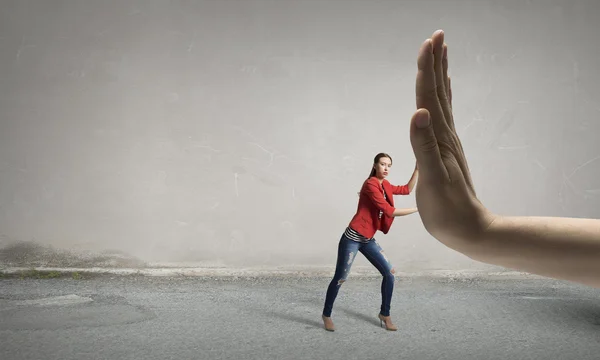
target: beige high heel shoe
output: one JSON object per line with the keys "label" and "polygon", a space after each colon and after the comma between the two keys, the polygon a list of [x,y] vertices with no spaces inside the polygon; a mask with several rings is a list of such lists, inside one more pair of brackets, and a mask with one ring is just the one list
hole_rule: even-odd
{"label": "beige high heel shoe", "polygon": [[386,330],[391,331],[396,331],[398,330],[397,326],[393,324],[390,316],[385,317],[380,314],[378,314],[378,318],[380,319],[380,324],[382,328],[385,322],[385,326]]}
{"label": "beige high heel shoe", "polygon": [[323,315],[322,314],[323,323],[324,321],[324,326],[327,331],[335,331],[335,329],[332,319],[331,321],[331,317],[326,317]]}

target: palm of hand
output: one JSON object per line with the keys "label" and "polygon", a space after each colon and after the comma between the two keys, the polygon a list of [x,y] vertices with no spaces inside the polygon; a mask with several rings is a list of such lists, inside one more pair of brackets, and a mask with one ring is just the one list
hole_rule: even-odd
{"label": "palm of hand", "polygon": [[[418,57],[418,71],[416,81],[416,100],[418,109],[411,124],[411,140],[419,166],[419,176],[415,193],[417,206],[425,229],[438,240],[453,248],[475,241],[493,220],[493,216],[477,199],[461,143],[456,133],[452,111],[452,94],[450,80],[447,74],[448,65],[447,54],[447,47],[444,43],[444,34],[439,30],[421,46]],[[433,132],[430,136],[422,135],[428,131],[416,128],[417,119],[429,116]]]}

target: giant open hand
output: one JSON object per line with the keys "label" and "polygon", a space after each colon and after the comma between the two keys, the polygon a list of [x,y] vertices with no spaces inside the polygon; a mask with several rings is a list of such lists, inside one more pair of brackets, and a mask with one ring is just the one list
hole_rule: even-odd
{"label": "giant open hand", "polygon": [[425,228],[432,236],[449,247],[462,252],[472,248],[495,217],[480,202],[477,198],[461,143],[455,129],[452,111],[452,93],[448,69],[447,46],[444,42],[444,34],[442,30],[438,30],[422,44],[418,56],[418,70],[416,80],[416,100],[417,110],[413,116],[410,126],[410,139],[418,165],[419,175],[416,191],[416,200],[419,213]]}

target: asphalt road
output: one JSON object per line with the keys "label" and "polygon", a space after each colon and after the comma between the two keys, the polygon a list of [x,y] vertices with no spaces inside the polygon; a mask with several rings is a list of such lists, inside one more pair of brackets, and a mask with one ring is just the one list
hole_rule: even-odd
{"label": "asphalt road", "polygon": [[329,279],[291,276],[251,278],[186,278],[101,276],[93,279],[0,279],[0,359],[137,359],[385,359],[487,359],[600,359],[600,291],[563,282],[540,280],[495,280],[407,279],[397,280],[391,314],[400,331],[389,332],[381,328],[376,318],[380,301],[380,278],[349,278],[341,290],[332,315],[338,330],[331,333],[324,330],[320,317],[324,293]]}

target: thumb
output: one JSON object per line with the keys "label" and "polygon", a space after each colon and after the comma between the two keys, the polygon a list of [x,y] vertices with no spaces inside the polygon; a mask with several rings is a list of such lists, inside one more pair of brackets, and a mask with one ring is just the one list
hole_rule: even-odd
{"label": "thumb", "polygon": [[418,166],[420,176],[424,179],[443,179],[448,178],[447,171],[441,158],[440,151],[436,137],[433,128],[429,111],[422,108],[416,111],[413,115],[410,126],[410,140]]}

